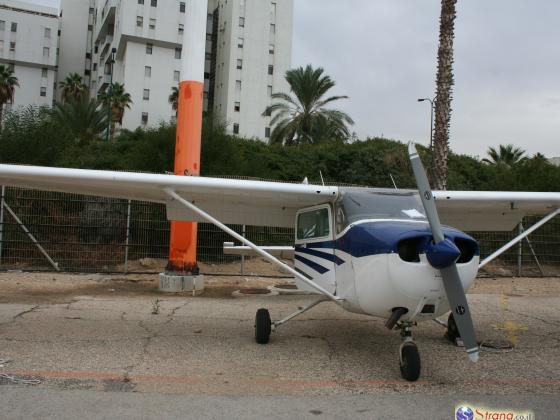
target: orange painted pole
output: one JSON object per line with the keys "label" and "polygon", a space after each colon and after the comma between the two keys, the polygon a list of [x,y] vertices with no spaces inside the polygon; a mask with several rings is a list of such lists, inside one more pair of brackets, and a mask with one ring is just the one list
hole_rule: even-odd
{"label": "orange painted pole", "polygon": [[[206,34],[207,6],[207,0],[189,1],[185,15],[185,33],[183,41],[181,81],[179,87],[174,173],[179,176],[198,176],[200,172],[200,162],[204,82],[204,69]],[[172,221],[171,226],[169,259],[166,272],[198,275],[197,255],[196,251],[197,243],[197,222]]]}

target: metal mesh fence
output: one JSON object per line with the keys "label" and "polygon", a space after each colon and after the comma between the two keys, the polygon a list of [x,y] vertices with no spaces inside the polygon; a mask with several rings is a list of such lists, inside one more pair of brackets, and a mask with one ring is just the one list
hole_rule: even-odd
{"label": "metal mesh fence", "polygon": [[[0,269],[41,270],[55,270],[55,264],[61,271],[80,272],[155,272],[162,268],[168,256],[169,226],[164,205],[151,203],[13,188],[6,188],[0,223]],[[560,219],[556,218],[529,236],[530,244],[526,241],[513,247],[487,268],[485,272],[490,275],[556,275],[560,266]],[[213,225],[200,223],[198,238],[198,257],[200,262],[222,265],[233,274],[240,273],[240,256],[223,255],[223,243],[233,240]],[[250,226],[230,226],[236,231],[259,245],[293,245],[293,229]],[[516,230],[511,232],[475,232],[471,234],[480,241],[482,258],[486,256],[519,234]],[[538,218],[528,218],[522,222],[526,228],[531,226]],[[157,260],[158,264],[143,264],[147,260]],[[48,256],[54,264],[49,263]]]}

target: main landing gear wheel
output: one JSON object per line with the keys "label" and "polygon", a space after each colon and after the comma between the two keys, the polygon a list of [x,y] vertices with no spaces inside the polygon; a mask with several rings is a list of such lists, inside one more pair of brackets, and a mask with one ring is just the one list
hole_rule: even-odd
{"label": "main landing gear wheel", "polygon": [[404,379],[408,381],[415,381],[419,378],[421,369],[421,365],[419,353],[417,346],[414,342],[409,341],[404,343],[401,347],[400,352],[400,366],[401,374]]}
{"label": "main landing gear wheel", "polygon": [[255,339],[257,343],[262,344],[267,344],[271,333],[271,326],[272,324],[269,311],[266,309],[262,308],[257,311],[255,319]]}
{"label": "main landing gear wheel", "polygon": [[447,323],[447,332],[446,330],[445,336],[448,340],[454,344],[457,344],[457,339],[460,339],[461,337],[455,321],[454,318],[453,313],[450,313]]}

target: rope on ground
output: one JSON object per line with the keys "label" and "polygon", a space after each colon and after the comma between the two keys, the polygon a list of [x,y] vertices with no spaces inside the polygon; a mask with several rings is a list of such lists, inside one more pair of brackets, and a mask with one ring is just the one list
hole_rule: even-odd
{"label": "rope on ground", "polygon": [[[37,378],[20,376],[19,376],[2,373],[0,373],[0,379],[4,379],[14,384],[35,385],[41,384],[43,381]],[[4,367],[13,361],[10,359],[0,359],[0,368]]]}

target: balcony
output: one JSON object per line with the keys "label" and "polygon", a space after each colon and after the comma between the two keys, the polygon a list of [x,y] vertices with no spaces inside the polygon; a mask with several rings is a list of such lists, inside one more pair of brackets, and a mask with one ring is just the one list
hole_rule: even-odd
{"label": "balcony", "polygon": [[107,0],[101,14],[101,19],[98,23],[98,30],[95,36],[95,41],[99,42],[102,39],[108,35],[113,35],[117,4],[118,4],[117,0]]}

